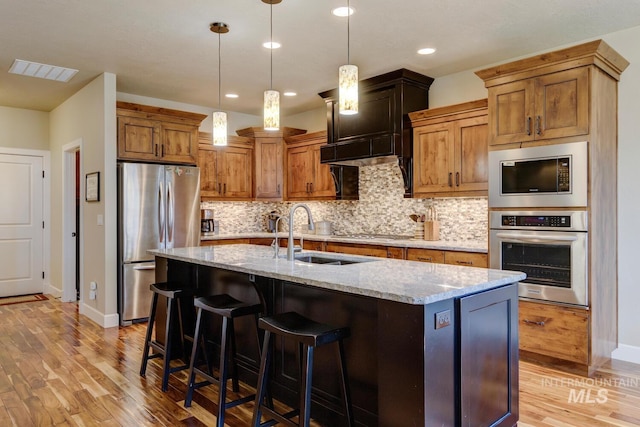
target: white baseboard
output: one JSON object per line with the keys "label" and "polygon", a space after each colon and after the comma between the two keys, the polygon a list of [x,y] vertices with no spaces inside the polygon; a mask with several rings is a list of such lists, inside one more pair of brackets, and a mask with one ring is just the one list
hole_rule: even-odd
{"label": "white baseboard", "polygon": [[618,347],[612,354],[612,358],[614,359],[640,364],[640,347],[621,344],[620,343]]}
{"label": "white baseboard", "polygon": [[115,327],[119,326],[119,314],[112,314],[106,315],[98,311],[94,308],[84,303],[80,303],[79,309],[79,313],[87,317],[104,328],[108,328]]}
{"label": "white baseboard", "polygon": [[61,298],[62,294],[62,292],[60,289],[53,287],[50,283],[46,283],[44,287],[44,293],[48,295],[52,295],[55,298]]}

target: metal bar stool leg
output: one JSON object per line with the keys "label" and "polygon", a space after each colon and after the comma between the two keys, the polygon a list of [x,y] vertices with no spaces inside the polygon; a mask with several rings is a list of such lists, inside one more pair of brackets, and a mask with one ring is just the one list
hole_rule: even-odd
{"label": "metal bar stool leg", "polygon": [[168,385],[169,375],[171,356],[171,349],[172,345],[171,338],[173,334],[173,323],[172,314],[174,310],[175,298],[170,298],[168,304],[166,324],[165,337],[165,350],[163,367],[162,390],[165,393],[168,389]]}
{"label": "metal bar stool leg", "polygon": [[158,299],[158,294],[154,293],[153,295],[149,318],[146,335],[145,343],[143,351],[143,356],[140,371],[140,376],[145,377],[147,365],[149,357],[150,349],[150,343],[152,338],[152,334],[155,320],[156,311]]}
{"label": "metal bar stool leg", "polygon": [[271,334],[269,331],[265,331],[259,372],[258,381],[256,392],[255,408],[252,421],[252,427],[259,427],[261,422],[261,403],[265,397],[266,387],[269,382],[268,376],[271,354],[269,350]]}
{"label": "metal bar stool leg", "polygon": [[224,420],[226,405],[226,398],[228,371],[227,373],[229,353],[228,343],[230,336],[230,332],[229,323],[230,319],[226,317],[222,317],[222,329],[220,355],[219,380],[219,394],[217,420],[217,427],[224,427]]}
{"label": "metal bar stool leg", "polygon": [[298,425],[301,427],[309,427],[310,420],[311,398],[312,372],[314,351],[314,347],[309,345],[304,345],[305,353],[302,359],[302,371],[300,379],[300,408],[299,421]]}
{"label": "metal bar stool leg", "polygon": [[[195,384],[196,374],[194,371],[194,365],[195,365],[200,342],[204,345],[204,341],[199,339],[200,335],[201,322],[202,316],[202,309],[198,308],[197,312],[195,330],[190,363],[189,370],[189,376],[188,383],[187,394],[185,398],[185,407],[190,407],[192,402],[193,394],[195,388]],[[203,350],[206,354],[206,349],[203,345]]]}

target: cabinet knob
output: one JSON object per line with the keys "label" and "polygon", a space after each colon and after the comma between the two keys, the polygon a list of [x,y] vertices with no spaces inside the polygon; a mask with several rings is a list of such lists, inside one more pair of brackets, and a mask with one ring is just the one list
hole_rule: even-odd
{"label": "cabinet knob", "polygon": [[541,125],[541,116],[536,116],[536,133],[537,135],[541,135],[542,134]]}
{"label": "cabinet knob", "polygon": [[454,185],[452,183],[452,175],[454,175],[450,172],[448,175],[448,186],[452,187],[450,186]]}
{"label": "cabinet knob", "polygon": [[526,120],[526,133],[529,137],[531,134],[531,118],[529,115]]}
{"label": "cabinet knob", "polygon": [[527,319],[523,319],[523,322],[530,325],[539,326],[544,326],[545,324],[545,322],[543,321],[532,321]]}

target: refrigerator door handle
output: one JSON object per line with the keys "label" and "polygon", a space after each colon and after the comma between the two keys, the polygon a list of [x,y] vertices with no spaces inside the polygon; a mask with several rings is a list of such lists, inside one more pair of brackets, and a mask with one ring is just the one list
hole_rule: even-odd
{"label": "refrigerator door handle", "polygon": [[175,202],[173,196],[173,187],[172,183],[167,183],[167,218],[168,232],[167,243],[173,243],[174,226],[175,208]]}
{"label": "refrigerator door handle", "polygon": [[156,267],[154,262],[154,264],[148,265],[142,265],[133,267],[134,270],[155,270]]}
{"label": "refrigerator door handle", "polygon": [[163,185],[161,182],[159,185],[159,198],[158,211],[159,233],[160,243],[164,242],[165,230],[165,213],[164,204],[165,206],[164,197]]}

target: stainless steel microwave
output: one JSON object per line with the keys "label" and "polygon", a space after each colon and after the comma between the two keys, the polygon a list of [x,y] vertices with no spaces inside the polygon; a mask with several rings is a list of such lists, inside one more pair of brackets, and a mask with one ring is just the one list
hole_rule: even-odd
{"label": "stainless steel microwave", "polygon": [[551,145],[493,151],[489,152],[489,207],[528,208],[559,207],[584,207],[587,203],[587,179],[588,159],[587,142],[576,142]]}

